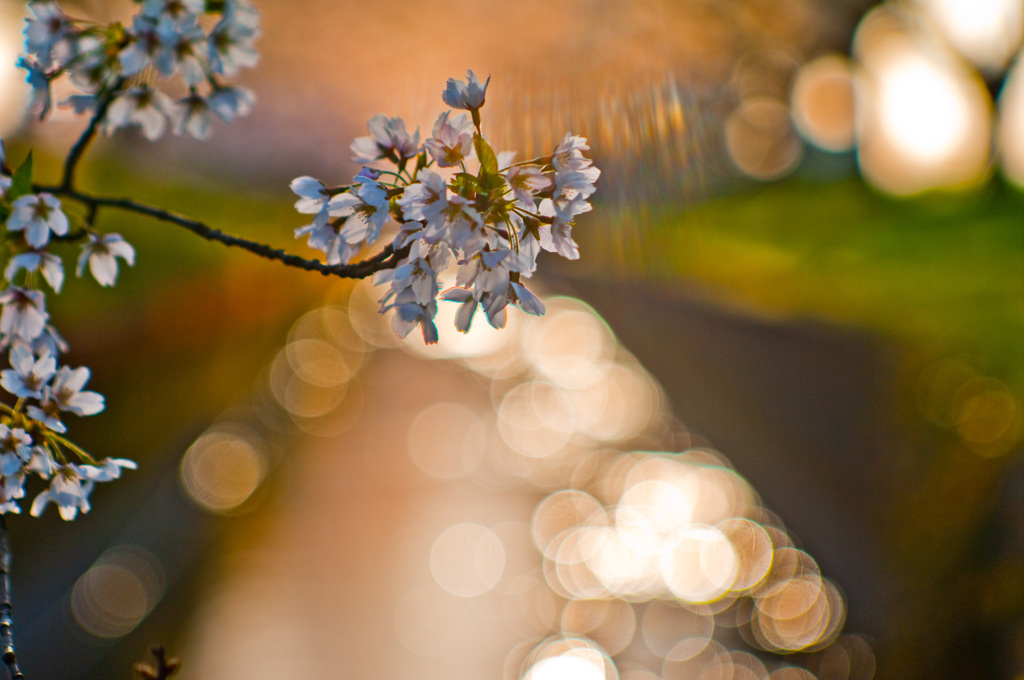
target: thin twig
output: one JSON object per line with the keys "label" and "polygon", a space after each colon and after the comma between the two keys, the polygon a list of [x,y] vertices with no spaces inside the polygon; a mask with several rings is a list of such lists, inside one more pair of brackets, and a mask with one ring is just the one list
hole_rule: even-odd
{"label": "thin twig", "polygon": [[99,98],[96,110],[83,133],[69,152],[65,163],[61,185],[61,189],[68,192],[73,191],[74,176],[78,165],[89,145],[96,136],[100,123],[105,116],[113,98],[112,94],[118,92],[125,81],[125,77],[121,77]]}
{"label": "thin twig", "polygon": [[5,515],[0,514],[0,649],[2,649],[2,658],[9,671],[12,680],[23,680],[24,676],[19,669],[13,639],[13,623],[12,614],[10,569],[11,555],[5,519]]}
{"label": "thin twig", "polygon": [[181,664],[180,660],[176,658],[166,659],[165,655],[165,651],[162,645],[155,644],[150,647],[150,651],[156,661],[156,666],[141,662],[134,665],[133,669],[135,674],[144,680],[166,680],[180,668]]}
{"label": "thin twig", "polygon": [[[261,243],[228,234],[200,222],[169,211],[139,203],[130,199],[94,196],[74,189],[75,174],[82,158],[95,137],[113,99],[113,94],[119,91],[125,80],[122,76],[98,99],[96,109],[85,130],[71,149],[65,163],[61,184],[57,186],[34,186],[35,190],[67,197],[82,203],[87,209],[87,224],[93,225],[99,207],[109,207],[136,213],[180,226],[205,239],[244,249],[264,258],[280,261],[286,265],[309,271],[316,271],[325,276],[359,279],[365,278],[379,271],[395,268],[409,252],[408,246],[395,252],[392,245],[388,245],[377,255],[357,263],[332,265],[294,255]],[[67,238],[76,240],[86,235],[83,231]]]}
{"label": "thin twig", "polygon": [[357,263],[332,265],[294,255],[261,243],[228,234],[200,222],[169,211],[139,203],[130,199],[92,196],[75,190],[56,187],[39,186],[35,189],[77,200],[93,210],[99,207],[109,207],[136,213],[180,226],[203,238],[230,246],[239,247],[264,258],[279,261],[289,266],[320,273],[325,276],[359,279],[365,278],[378,271],[393,269],[410,252],[407,246],[397,251],[389,244],[377,255]]}

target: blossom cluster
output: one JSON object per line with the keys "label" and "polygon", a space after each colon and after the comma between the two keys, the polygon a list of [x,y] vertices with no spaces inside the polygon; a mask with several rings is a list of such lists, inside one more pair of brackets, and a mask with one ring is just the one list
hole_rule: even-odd
{"label": "blossom cluster", "polygon": [[[550,155],[516,163],[514,152],[496,153],[482,132],[480,115],[490,78],[483,82],[470,70],[466,80],[449,79],[441,98],[451,109],[440,114],[429,137],[421,142],[419,130],[409,133],[402,119],[376,115],[368,123],[369,136],[357,138],[351,145],[354,160],[363,166],[351,184],[332,188],[309,175],[294,179],[290,187],[299,197],[295,208],[301,213],[314,215],[312,222],[295,230],[296,237],[308,236],[308,245],[325,253],[327,264],[351,263],[365,246],[377,241],[389,223],[397,232],[390,244],[398,259],[395,268],[375,273],[373,282],[389,288],[381,300],[381,314],[393,310],[392,327],[403,338],[419,325],[425,342],[436,342],[439,334],[434,323],[438,298],[460,304],[455,323],[457,330],[467,332],[478,309],[482,309],[492,327],[503,328],[510,303],[533,315],[544,314],[544,304],[522,282],[536,271],[538,255],[543,249],[573,260],[580,256],[571,231],[577,216],[591,210],[590,199],[601,171],[582,153],[589,149],[585,138],[567,133]],[[443,273],[454,267],[456,284],[442,292]]]}
{"label": "blossom cluster", "polygon": [[[0,401],[0,513],[21,512],[16,500],[24,497],[26,480],[34,474],[49,481],[49,486],[35,497],[30,512],[38,516],[50,501],[56,503],[63,519],[73,519],[79,511],[89,511],[89,495],[95,483],[119,478],[122,468],[135,468],[134,462],[121,459],[96,460],[64,436],[68,429],[62,419],[66,413],[82,416],[94,415],[104,409],[104,398],[98,393],[83,389],[90,377],[89,368],[60,365],[61,354],[70,349],[50,321],[42,281],[55,293],[60,293],[64,280],[63,260],[50,248],[58,238],[69,236],[70,224],[59,200],[50,193],[31,193],[31,155],[14,173],[8,173],[3,145],[0,140],[0,216],[6,227],[2,244],[6,264],[0,286],[0,351],[6,352],[10,368],[0,371],[0,389],[14,397],[14,406]],[[108,287],[116,282],[119,256],[129,264],[134,264],[134,248],[118,234],[100,235],[93,230],[83,228],[85,241],[77,262],[78,277],[88,269],[99,284]]]}
{"label": "blossom cluster", "polygon": [[[140,0],[141,8],[128,25],[116,22],[104,26],[71,18],[53,1],[28,3],[33,16],[26,22],[26,54],[19,59],[19,66],[26,71],[41,118],[52,109],[51,82],[66,73],[81,92],[59,104],[80,113],[96,113],[103,107],[102,128],[109,134],[122,127],[139,126],[143,135],[152,141],[162,136],[169,120],[176,135],[187,133],[200,140],[208,136],[213,116],[228,122],[249,112],[254,99],[250,90],[230,85],[221,80],[257,63],[258,55],[252,43],[259,35],[259,16],[248,0]],[[155,73],[167,79],[177,75],[181,82],[179,96],[171,96],[152,83]]]}

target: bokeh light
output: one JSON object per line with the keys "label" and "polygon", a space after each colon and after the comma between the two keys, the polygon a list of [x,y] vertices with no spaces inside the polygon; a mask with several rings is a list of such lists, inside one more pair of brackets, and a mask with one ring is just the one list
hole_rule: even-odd
{"label": "bokeh light", "polygon": [[123,637],[139,625],[163,596],[165,584],[164,573],[159,561],[149,552],[137,546],[123,545],[106,550],[76,582],[71,593],[71,612],[75,620],[84,631],[97,638],[108,639]]}
{"label": "bokeh light", "polygon": [[438,479],[456,479],[473,471],[485,452],[486,444],[485,427],[480,418],[467,407],[457,403],[441,402],[427,407],[417,414],[408,431],[408,450],[415,464],[425,473]]}
{"label": "bokeh light", "polygon": [[934,39],[915,30],[913,19],[887,6],[873,9],[862,21],[854,39],[854,52],[863,67],[863,77],[858,81],[859,121],[859,140],[858,157],[862,171],[868,180],[890,193],[911,194],[931,189],[971,186],[984,177],[991,157],[991,99],[981,79]]}
{"label": "bokeh light", "polygon": [[[0,138],[6,137],[18,127],[26,115],[30,89],[25,82],[21,71],[11,68],[0,69]],[[2,3],[0,7],[0,63],[7,65],[15,64],[23,48],[24,38],[23,7],[22,3]]]}
{"label": "bokeh light", "polygon": [[462,523],[448,528],[435,540],[430,553],[430,568],[435,580],[445,591],[460,597],[475,597],[492,589],[500,579],[505,567],[505,552],[503,544],[494,532],[478,524]]}
{"label": "bokeh light", "polygon": [[951,45],[983,71],[997,72],[1005,67],[1020,45],[1024,31],[1024,3],[1019,0],[912,0],[939,28]]}
{"label": "bokeh light", "polygon": [[853,70],[849,60],[841,56],[832,54],[812,60],[802,66],[795,80],[791,97],[792,116],[797,129],[809,141],[820,148],[834,152],[848,151],[853,148],[855,140],[855,92]]}
{"label": "bokeh light", "polygon": [[[455,391],[439,401],[389,411],[387,441],[417,474],[407,481],[424,490],[424,475],[432,485],[475,485],[513,495],[533,516],[482,520],[458,515],[459,495],[442,494],[445,511],[429,524],[431,536],[408,561],[405,593],[393,604],[391,624],[400,646],[422,663],[469,663],[466,646],[483,635],[481,626],[497,625],[520,641],[505,658],[505,679],[668,680],[705,676],[765,680],[768,668],[736,645],[776,654],[829,649],[845,624],[846,602],[807,552],[796,549],[792,538],[720,452],[704,446],[675,453],[631,450],[626,444],[636,438],[653,442],[680,428],[669,421],[660,388],[618,343],[607,326],[587,305],[565,297],[548,300],[549,315],[537,318],[520,315],[507,343],[481,344],[470,350],[442,350],[448,376],[470,377],[485,397],[464,399]],[[267,372],[266,401],[302,429],[348,417],[352,396],[403,380],[403,367],[365,386],[362,377],[373,349],[400,349],[419,358],[423,351],[384,339],[393,333],[377,315],[368,291],[358,284],[345,304],[337,302],[301,317]],[[182,486],[200,506],[215,512],[237,513],[270,473],[269,445],[250,428],[226,420],[200,436],[182,460]],[[948,428],[971,421],[972,399],[997,402],[998,386],[987,382],[967,393],[976,372],[968,372],[943,389]],[[288,392],[297,381],[301,390],[333,390],[332,405],[321,412]],[[402,485],[401,472],[380,471],[388,485]]]}
{"label": "bokeh light", "polygon": [[233,426],[229,428],[211,430],[198,438],[186,452],[182,459],[180,467],[180,480],[188,498],[206,511],[221,514],[231,514],[244,508],[245,503],[259,487],[267,473],[269,466],[267,453],[258,435],[242,426]]}
{"label": "bokeh light", "polygon": [[999,111],[999,148],[1002,171],[1007,178],[1019,187],[1024,188],[1024,65],[1024,52],[1020,52],[1017,57],[1013,66],[1007,76],[1000,94],[998,103]]}
{"label": "bokeh light", "polygon": [[803,146],[792,125],[788,106],[781,101],[767,98],[751,98],[743,102],[727,119],[725,127],[725,140],[730,159],[745,174],[758,180],[771,180],[781,178],[794,170],[803,156]]}

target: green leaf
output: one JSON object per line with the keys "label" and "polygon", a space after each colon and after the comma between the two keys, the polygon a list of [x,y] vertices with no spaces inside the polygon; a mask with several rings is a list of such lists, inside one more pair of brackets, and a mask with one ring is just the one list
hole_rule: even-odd
{"label": "green leaf", "polygon": [[466,198],[472,198],[476,192],[477,186],[477,178],[471,174],[462,172],[455,175],[452,180],[451,186],[451,190],[457,194]]}
{"label": "green leaf", "polygon": [[489,195],[493,200],[501,197],[505,190],[505,185],[501,176],[496,174],[482,172],[478,182],[481,191]]}
{"label": "green leaf", "polygon": [[474,145],[479,162],[481,167],[482,173],[497,174],[498,170],[497,158],[493,150],[487,141],[478,133],[474,133]]}
{"label": "green leaf", "polygon": [[7,193],[8,200],[13,201],[21,196],[31,193],[32,183],[33,161],[32,153],[30,150],[23,163],[14,172],[12,178],[12,184]]}

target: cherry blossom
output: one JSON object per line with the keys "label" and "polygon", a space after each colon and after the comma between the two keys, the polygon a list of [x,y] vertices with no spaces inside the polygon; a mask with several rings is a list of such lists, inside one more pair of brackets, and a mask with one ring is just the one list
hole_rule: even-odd
{"label": "cherry blossom", "polygon": [[52,195],[44,192],[37,195],[33,194],[20,197],[13,202],[11,214],[6,223],[9,231],[23,231],[26,242],[33,248],[42,248],[49,242],[51,230],[56,235],[65,235],[68,231],[68,221],[61,208],[60,201]]}
{"label": "cherry blossom", "polygon": [[44,388],[57,371],[56,361],[50,354],[45,354],[36,359],[30,350],[22,346],[14,346],[11,351],[9,357],[12,368],[0,372],[0,385],[9,392],[20,398],[42,398]]}
{"label": "cherry blossom", "polygon": [[71,462],[58,467],[53,476],[49,488],[38,495],[32,503],[30,514],[39,517],[50,502],[57,504],[61,517],[66,520],[74,520],[78,512],[87,513],[91,508],[88,500],[94,485],[92,480],[82,481],[82,475],[78,467]]}
{"label": "cherry blossom", "polygon": [[113,286],[116,282],[118,271],[117,257],[122,258],[130,266],[134,266],[135,256],[134,248],[118,234],[110,233],[100,237],[94,234],[90,234],[88,242],[83,244],[81,253],[77,262],[76,275],[81,278],[87,264],[92,275],[99,284],[106,287]]}
{"label": "cherry blossom", "polygon": [[483,106],[485,99],[486,89],[490,81],[490,77],[482,84],[472,70],[467,70],[467,81],[463,81],[452,78],[448,79],[446,88],[442,94],[443,101],[452,108],[456,109],[475,110]]}

